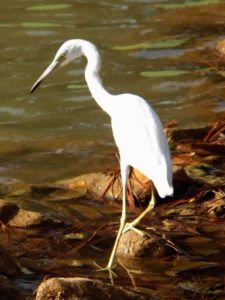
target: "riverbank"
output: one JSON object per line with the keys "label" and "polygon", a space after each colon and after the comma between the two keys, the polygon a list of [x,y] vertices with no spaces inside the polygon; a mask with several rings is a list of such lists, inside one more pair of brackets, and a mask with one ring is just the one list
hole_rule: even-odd
{"label": "riverbank", "polygon": [[[158,201],[158,205],[143,221],[140,228],[146,232],[144,238],[132,232],[125,233],[119,245],[113,287],[107,272],[96,272],[96,264],[105,266],[118,228],[121,208],[120,194],[121,190],[120,177],[115,170],[88,174],[55,182],[32,185],[17,180],[0,185],[0,217],[1,222],[0,241],[0,254],[1,258],[0,269],[0,299],[84,299],[94,299],[93,294],[98,294],[98,299],[168,299],[223,299],[225,294],[224,277],[224,225],[225,207],[224,203],[225,171],[224,155],[225,151],[225,122],[221,121],[203,128],[182,130],[167,126],[166,130],[173,156],[174,183],[175,191],[174,197]],[[146,204],[150,196],[150,183],[137,172],[133,172],[130,180],[133,196],[129,210],[129,220],[135,217]]]}

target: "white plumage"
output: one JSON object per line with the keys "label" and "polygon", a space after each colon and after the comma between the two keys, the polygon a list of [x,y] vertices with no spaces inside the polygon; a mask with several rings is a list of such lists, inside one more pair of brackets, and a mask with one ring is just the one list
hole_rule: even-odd
{"label": "white plumage", "polygon": [[52,62],[31,88],[32,93],[48,75],[59,66],[63,66],[83,55],[87,58],[87,65],[85,71],[85,78],[92,96],[103,110],[111,117],[111,121],[114,138],[119,150],[120,156],[120,160],[121,174],[123,186],[123,205],[119,231],[108,263],[105,269],[111,270],[117,246],[122,233],[128,229],[133,229],[137,224],[154,205],[154,198],[153,196],[148,208],[136,219],[130,224],[126,223],[126,185],[128,172],[130,166],[136,168],[149,178],[153,183],[158,192],[159,196],[163,198],[173,194],[172,179],[172,170],[170,153],[167,141],[163,131],[162,125],[160,120],[156,113],[148,103],[141,97],[131,94],[110,95],[104,88],[99,77],[100,59],[97,49],[93,44],[86,40],[74,39],[65,42],[58,50]]}
{"label": "white plumage", "polygon": [[164,134],[161,122],[153,109],[141,98],[137,96],[129,94],[123,94],[119,96],[116,96],[114,100],[119,108],[119,109],[111,114],[112,126],[113,134],[120,153],[121,160],[125,165],[129,165],[136,168],[153,181],[154,184],[161,198],[173,194],[172,181],[171,160],[167,141]]}

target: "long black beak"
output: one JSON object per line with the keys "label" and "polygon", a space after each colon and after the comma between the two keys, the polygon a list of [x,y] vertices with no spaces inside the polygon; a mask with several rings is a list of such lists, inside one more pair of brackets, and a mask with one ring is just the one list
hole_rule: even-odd
{"label": "long black beak", "polygon": [[59,67],[60,63],[61,62],[55,61],[54,60],[42,74],[34,84],[30,90],[30,94],[34,92],[40,85],[45,79],[46,78],[57,68]]}

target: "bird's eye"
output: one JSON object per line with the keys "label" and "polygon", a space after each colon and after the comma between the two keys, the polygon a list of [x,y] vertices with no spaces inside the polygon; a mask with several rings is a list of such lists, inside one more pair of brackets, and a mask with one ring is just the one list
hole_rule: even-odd
{"label": "bird's eye", "polygon": [[66,59],[66,55],[65,54],[61,54],[58,58],[59,63],[60,62],[62,62]]}

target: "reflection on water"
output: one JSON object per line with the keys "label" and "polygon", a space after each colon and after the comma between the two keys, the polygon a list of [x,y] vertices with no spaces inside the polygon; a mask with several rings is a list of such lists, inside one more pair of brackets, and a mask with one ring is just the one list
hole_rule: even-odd
{"label": "reflection on water", "polygon": [[[0,0],[1,6],[0,28],[1,32],[1,103],[0,108],[1,176],[37,181],[75,175],[117,164],[109,119],[91,98],[84,81],[83,72],[85,61],[80,60],[61,70],[53,76],[32,96],[28,95],[29,88],[45,68],[51,60],[60,44],[68,38],[83,38],[91,40],[99,47],[103,62],[101,75],[105,85],[112,93],[131,92],[145,97],[157,111],[164,122],[176,119],[181,126],[194,126],[204,124],[218,118],[224,111],[224,90],[222,80],[212,72],[204,72],[208,53],[212,51],[216,41],[224,35],[224,10],[225,6],[223,1],[197,1],[198,5],[192,1],[152,1],[125,0],[121,1],[75,1],[64,3],[47,4],[43,1],[18,1],[8,4]],[[212,2],[211,6],[205,5]]]}

